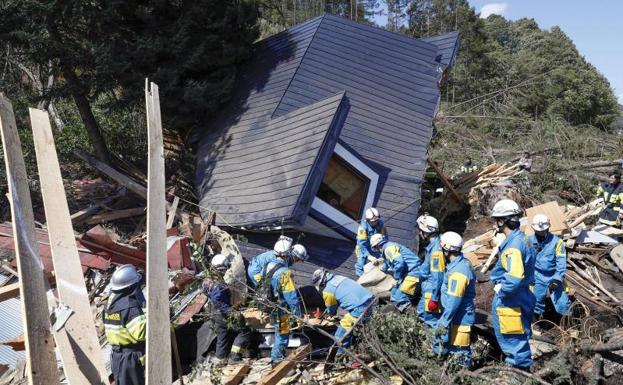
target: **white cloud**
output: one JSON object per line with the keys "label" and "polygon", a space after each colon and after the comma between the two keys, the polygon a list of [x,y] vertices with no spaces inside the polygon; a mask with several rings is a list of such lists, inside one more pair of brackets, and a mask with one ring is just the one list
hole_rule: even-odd
{"label": "white cloud", "polygon": [[508,8],[508,4],[506,3],[491,3],[483,6],[480,11],[480,17],[482,18],[486,18],[491,15],[494,14],[500,15],[504,15],[504,14]]}

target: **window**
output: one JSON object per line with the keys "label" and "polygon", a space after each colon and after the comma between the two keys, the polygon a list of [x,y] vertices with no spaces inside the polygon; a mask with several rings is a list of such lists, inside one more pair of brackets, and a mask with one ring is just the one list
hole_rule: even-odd
{"label": "window", "polygon": [[325,172],[323,180],[318,192],[317,196],[334,208],[351,218],[356,220],[360,219],[365,201],[365,195],[369,181],[349,166],[347,162],[334,153]]}
{"label": "window", "polygon": [[356,234],[358,224],[366,207],[372,207],[379,177],[377,173],[369,167],[356,155],[338,143],[330,160],[317,195],[312,204],[312,214],[321,222],[330,227],[336,226],[344,230],[352,237]]}

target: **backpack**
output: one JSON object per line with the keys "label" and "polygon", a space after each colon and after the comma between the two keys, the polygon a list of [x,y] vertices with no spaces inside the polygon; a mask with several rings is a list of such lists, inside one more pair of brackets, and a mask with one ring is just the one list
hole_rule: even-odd
{"label": "backpack", "polygon": [[273,291],[271,283],[274,275],[278,270],[285,267],[284,265],[280,264],[275,264],[267,273],[268,265],[266,265],[264,269],[264,273],[260,282],[256,290],[256,296],[258,300],[258,309],[264,312],[269,313],[273,311],[273,306],[271,306],[271,303],[275,303],[276,299]]}

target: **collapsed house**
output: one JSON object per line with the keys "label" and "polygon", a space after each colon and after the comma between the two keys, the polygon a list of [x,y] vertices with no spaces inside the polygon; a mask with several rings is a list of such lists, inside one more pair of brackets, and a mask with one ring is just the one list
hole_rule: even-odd
{"label": "collapsed house", "polygon": [[[231,101],[205,130],[197,133],[198,148],[196,182],[202,214],[216,213],[216,224],[244,234],[250,243],[271,248],[276,233],[305,234],[301,241],[309,250],[312,263],[352,276],[354,272],[353,241],[365,208],[372,206],[379,208],[391,239],[411,247],[416,247],[415,223],[420,203],[421,178],[426,166],[427,149],[432,133],[432,121],[437,111],[440,98],[439,86],[456,56],[459,41],[457,32],[425,39],[415,39],[338,17],[322,15],[259,42],[254,46],[254,56],[243,69]],[[244,256],[256,255],[262,248],[242,247]],[[295,268],[303,275],[309,275],[313,267],[309,264]]]}

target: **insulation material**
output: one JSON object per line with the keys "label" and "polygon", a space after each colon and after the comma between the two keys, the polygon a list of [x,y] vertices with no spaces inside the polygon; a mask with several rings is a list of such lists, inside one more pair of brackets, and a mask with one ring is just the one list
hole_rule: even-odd
{"label": "insulation material", "polygon": [[391,289],[396,285],[395,279],[391,276],[383,272],[379,267],[375,266],[371,263],[369,263],[364,266],[364,274],[359,278],[357,282],[369,290],[375,295],[380,298],[389,298]]}

